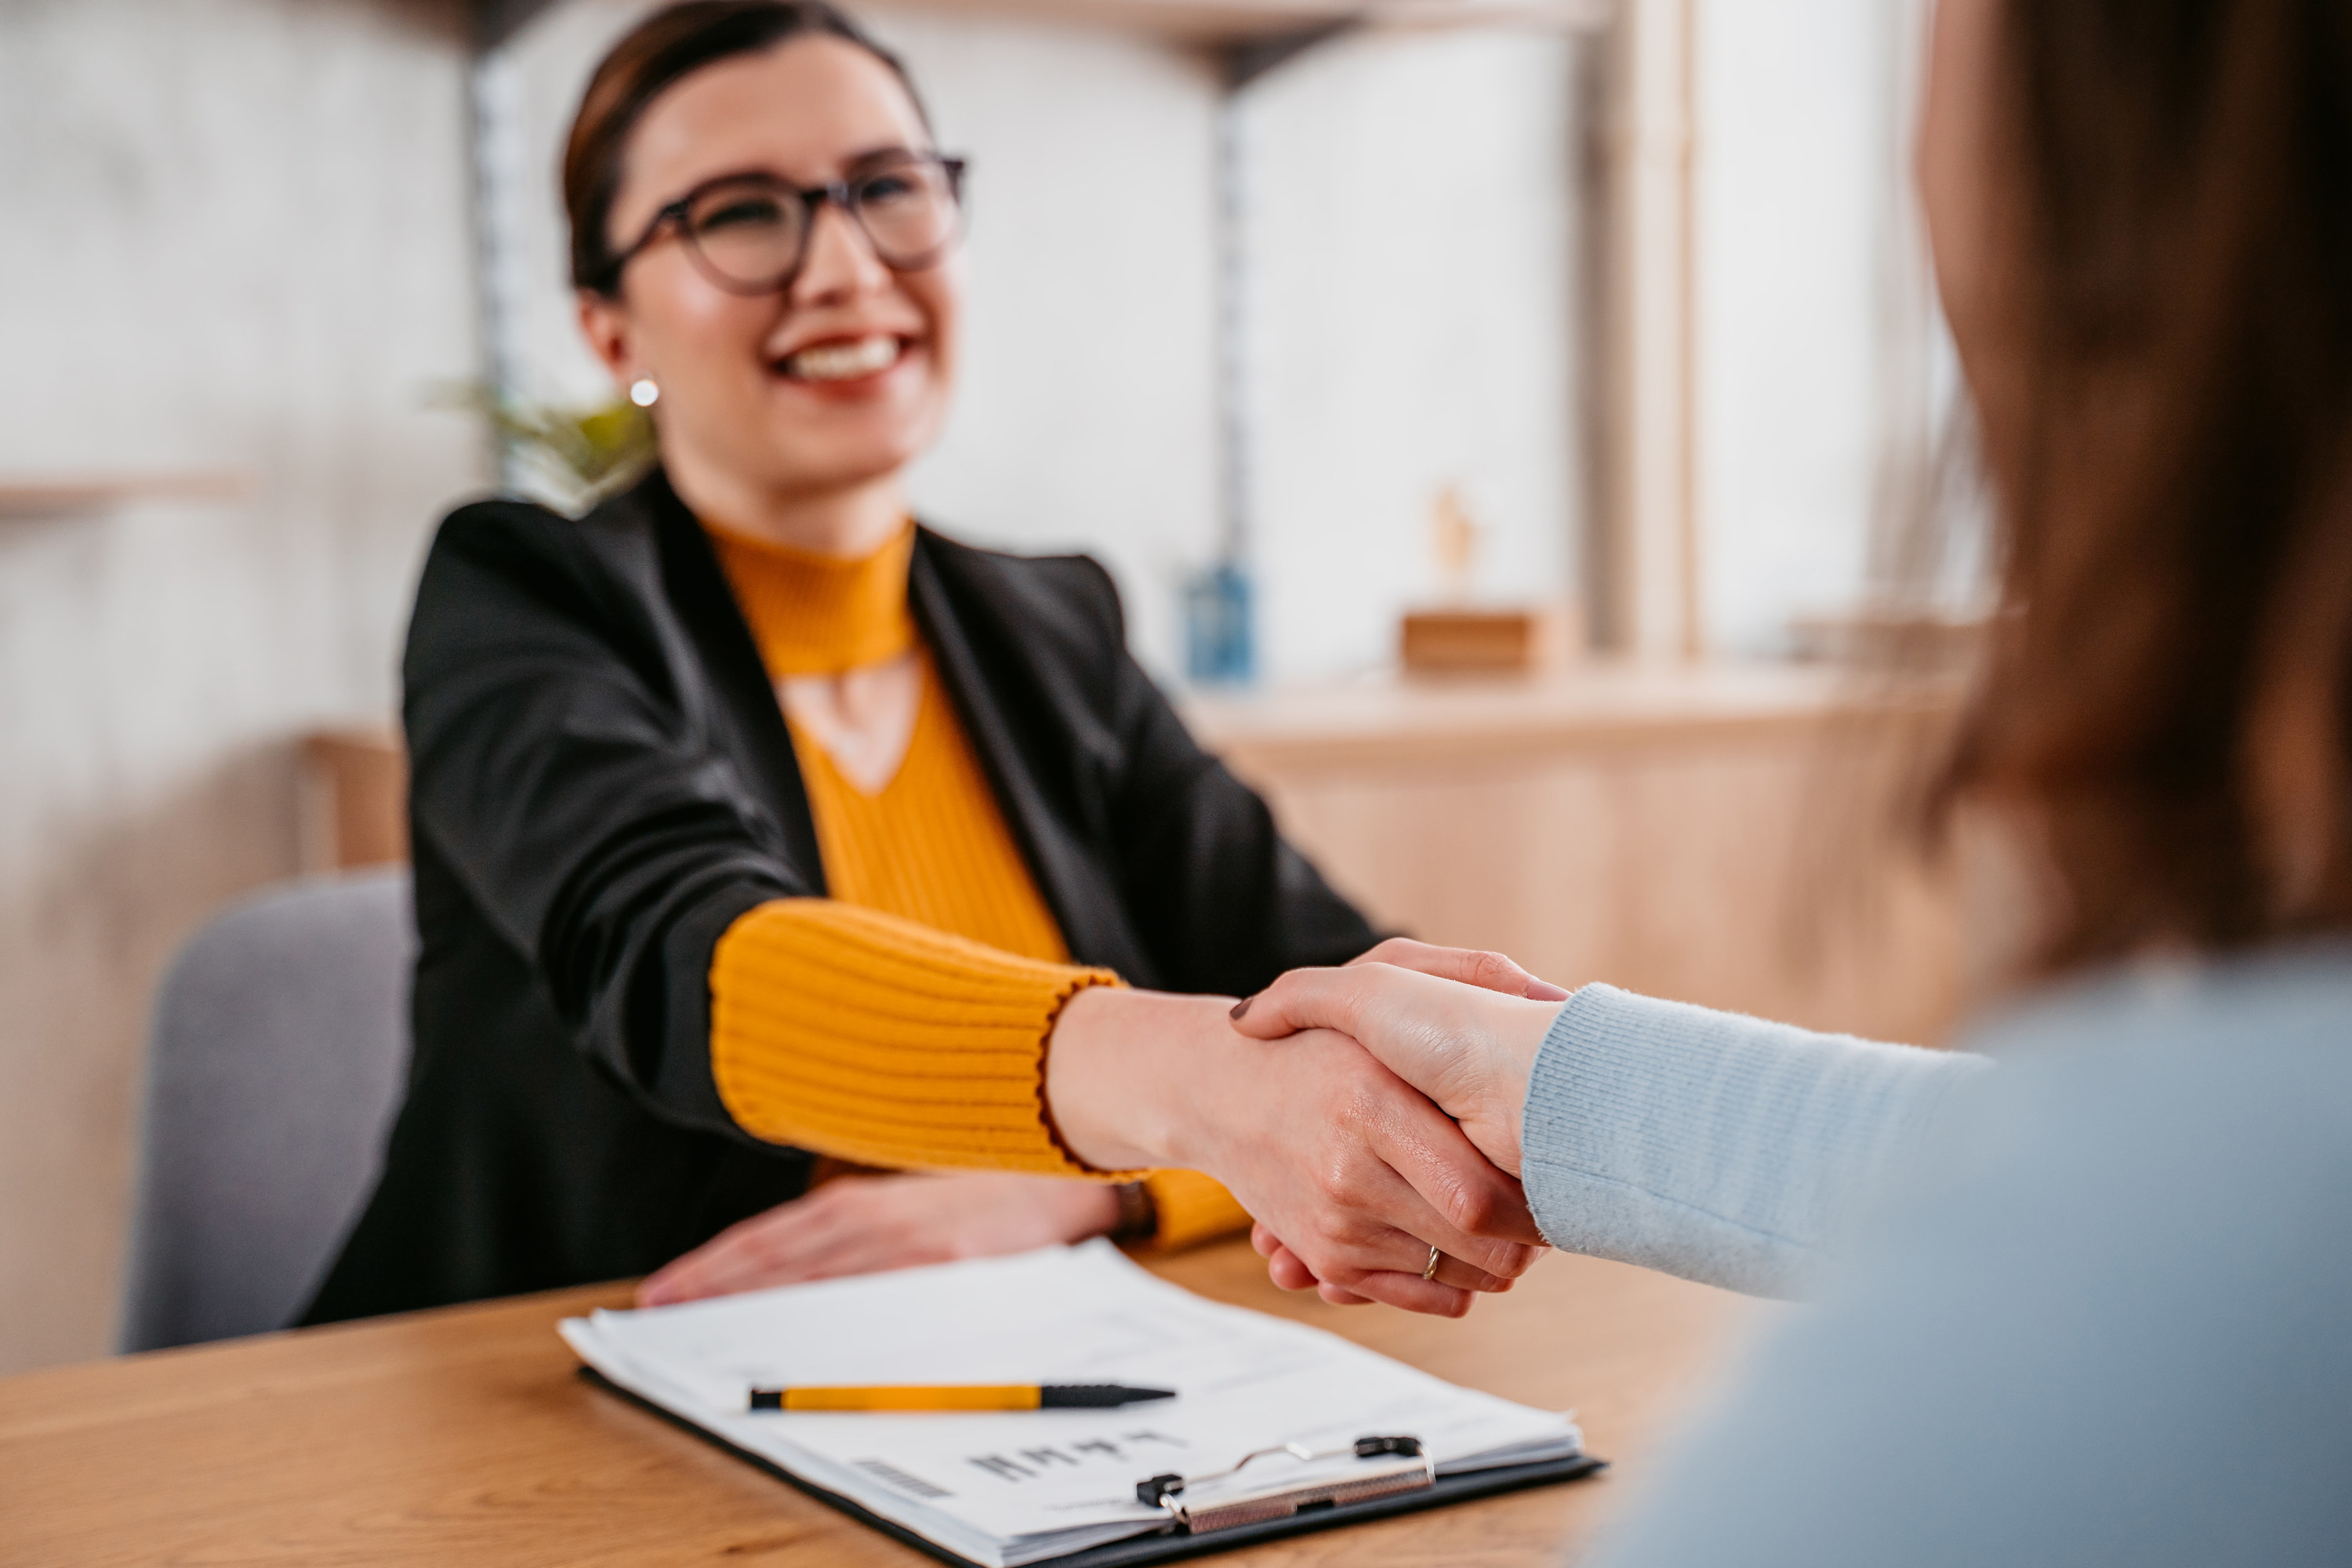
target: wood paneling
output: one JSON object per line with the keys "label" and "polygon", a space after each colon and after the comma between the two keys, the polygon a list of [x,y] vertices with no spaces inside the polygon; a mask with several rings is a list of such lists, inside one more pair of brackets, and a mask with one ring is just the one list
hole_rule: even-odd
{"label": "wood paneling", "polygon": [[304,869],[312,874],[403,862],[408,858],[406,800],[407,776],[404,751],[394,732],[362,729],[317,732],[304,738],[301,752],[303,773],[300,834]]}
{"label": "wood paneling", "polygon": [[1944,701],[1905,703],[1857,698],[1843,677],[1817,669],[1597,668],[1549,682],[1460,687],[1392,684],[1198,703],[1191,713],[1199,732],[1270,799],[1286,832],[1379,921],[1433,942],[1497,949],[1565,985],[1591,981],[1822,1026],[1911,1041],[1940,1041],[1960,1007],[1960,929],[1953,889],[1902,855],[1893,832],[1900,789],[1948,710]]}
{"label": "wood paneling", "polygon": [[[593,1306],[626,1303],[617,1285],[122,1359],[0,1381],[0,1561],[98,1568],[144,1563],[536,1565],[762,1562],[909,1568],[927,1560],[579,1379],[552,1324]],[[1152,1265],[1156,1272],[1211,1297],[1319,1325],[1446,1378],[1547,1408],[1574,1408],[1593,1450],[1618,1462],[1600,1479],[1309,1537],[1223,1558],[1239,1568],[1380,1563],[1550,1566],[1649,1469],[1660,1436],[1738,1321],[1759,1310],[1719,1291],[1585,1258],[1547,1258],[1508,1295],[1485,1300],[1462,1321],[1414,1317],[1385,1308],[1340,1309],[1274,1290],[1247,1247],[1236,1242]]]}

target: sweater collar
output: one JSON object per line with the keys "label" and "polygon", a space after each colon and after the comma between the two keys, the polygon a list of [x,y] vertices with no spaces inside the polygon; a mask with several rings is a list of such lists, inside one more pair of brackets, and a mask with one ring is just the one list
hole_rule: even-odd
{"label": "sweater collar", "polygon": [[917,630],[908,605],[908,582],[916,531],[910,521],[881,549],[863,558],[845,559],[802,551],[704,524],[718,558],[754,637],[770,678],[836,673],[895,658],[917,646]]}

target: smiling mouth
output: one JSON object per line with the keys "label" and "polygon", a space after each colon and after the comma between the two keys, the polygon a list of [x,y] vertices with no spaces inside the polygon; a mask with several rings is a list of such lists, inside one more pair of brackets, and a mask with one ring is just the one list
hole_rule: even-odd
{"label": "smiling mouth", "polygon": [[877,374],[896,365],[907,347],[897,335],[879,333],[851,341],[830,342],[803,349],[781,361],[781,370],[789,378],[814,383],[831,383],[853,380]]}

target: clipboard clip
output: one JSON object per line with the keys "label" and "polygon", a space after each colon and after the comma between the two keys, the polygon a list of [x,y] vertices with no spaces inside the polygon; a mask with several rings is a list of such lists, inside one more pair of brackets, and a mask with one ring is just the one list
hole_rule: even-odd
{"label": "clipboard clip", "polygon": [[[1254,1451],[1225,1470],[1189,1478],[1170,1472],[1138,1482],[1134,1494],[1140,1504],[1163,1510],[1181,1531],[1197,1534],[1353,1504],[1434,1485],[1434,1466],[1419,1437],[1408,1436],[1364,1436],[1347,1447],[1316,1452],[1296,1443]],[[1359,1461],[1356,1466],[1306,1480],[1271,1480],[1256,1485],[1216,1489],[1219,1494],[1196,1503],[1188,1498],[1188,1488],[1228,1479],[1258,1460],[1283,1456],[1305,1464],[1351,1456]]]}

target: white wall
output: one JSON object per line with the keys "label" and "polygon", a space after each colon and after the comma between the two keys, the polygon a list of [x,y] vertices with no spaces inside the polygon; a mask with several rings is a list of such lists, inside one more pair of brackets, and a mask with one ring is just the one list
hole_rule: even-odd
{"label": "white wall", "polygon": [[250,498],[227,504],[149,503],[101,517],[0,520],[0,1372],[100,1353],[111,1342],[137,1072],[150,986],[166,955],[221,900],[295,868],[292,734],[320,721],[390,712],[397,641],[425,532],[446,502],[484,478],[471,422],[423,407],[427,384],[474,374],[465,162],[463,33],[455,4],[307,0],[11,0],[0,8],[0,475],[241,467],[255,479]]}
{"label": "white wall", "polygon": [[1791,617],[1849,608],[1864,592],[1881,460],[1903,420],[1922,417],[1923,335],[1934,330],[1923,302],[1909,321],[1897,319],[1920,289],[1906,279],[1908,70],[1916,0],[1700,0],[1696,83],[1697,496],[1706,640],[1714,651],[1762,655],[1783,651]]}
{"label": "white wall", "polygon": [[1577,141],[1571,42],[1557,37],[1484,33],[1363,35],[1328,46],[1253,87],[1244,108],[1254,434],[1251,453],[1262,662],[1275,679],[1339,676],[1393,661],[1399,613],[1440,591],[1429,516],[1438,492],[1456,485],[1484,530],[1475,584],[1481,596],[1519,603],[1571,597],[1580,507],[1575,375]]}
{"label": "white wall", "polygon": [[[1027,550],[1085,548],[1102,557],[1122,584],[1135,647],[1162,669],[1181,660],[1173,593],[1181,567],[1213,552],[1216,524],[1213,309],[1213,79],[1203,61],[1127,34],[873,9],[859,15],[905,58],[930,109],[942,146],[972,159],[966,362],[955,416],[942,446],[919,467],[912,488],[927,521],[971,542]],[[554,173],[587,74],[611,42],[650,6],[649,0],[572,0],[550,11],[495,57],[491,92],[499,115],[511,117],[496,167],[509,261],[499,282],[512,327],[507,344],[517,384],[536,396],[584,401],[610,396],[609,384],[578,341],[565,274],[564,231]]]}

